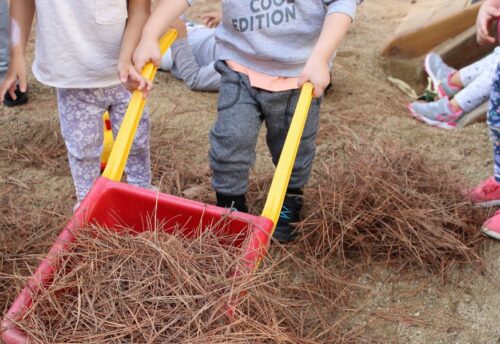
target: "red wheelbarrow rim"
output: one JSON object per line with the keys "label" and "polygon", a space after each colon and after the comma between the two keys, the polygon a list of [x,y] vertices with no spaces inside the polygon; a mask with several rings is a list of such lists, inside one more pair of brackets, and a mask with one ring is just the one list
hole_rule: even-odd
{"label": "red wheelbarrow rim", "polygon": [[[237,271],[236,274],[252,273],[266,254],[274,225],[272,221],[264,217],[244,213],[236,212],[190,200],[143,189],[122,183],[114,182],[102,177],[97,180],[89,194],[82,203],[80,207],[61,232],[44,259],[6,313],[2,322],[2,339],[7,344],[24,344],[29,343],[29,338],[23,331],[16,326],[15,321],[23,318],[33,303],[33,295],[49,284],[52,280],[56,269],[51,262],[62,253],[66,251],[68,247],[75,239],[75,233],[89,223],[89,214],[94,205],[92,195],[105,195],[117,189],[131,193],[140,193],[149,197],[153,197],[160,201],[178,202],[184,206],[193,208],[204,213],[227,215],[234,219],[250,224],[252,229],[244,247],[243,262],[243,271]],[[228,315],[232,315],[233,306],[228,304]]]}

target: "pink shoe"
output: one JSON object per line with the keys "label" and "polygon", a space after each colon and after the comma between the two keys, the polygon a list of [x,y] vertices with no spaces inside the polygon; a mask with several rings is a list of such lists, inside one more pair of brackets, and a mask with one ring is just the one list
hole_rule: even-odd
{"label": "pink shoe", "polygon": [[[478,186],[474,188],[467,191],[466,196],[473,202],[482,207],[488,207],[500,205],[500,184],[495,181],[494,177],[489,177]],[[499,219],[500,222],[500,216]]]}
{"label": "pink shoe", "polygon": [[412,102],[407,107],[413,117],[432,126],[444,129],[452,129],[456,128],[460,119],[464,112],[462,110],[456,111],[453,109],[448,98],[445,97],[433,102]]}
{"label": "pink shoe", "polygon": [[500,211],[497,211],[494,216],[487,220],[483,225],[481,230],[483,234],[487,236],[495,239],[500,240]]}

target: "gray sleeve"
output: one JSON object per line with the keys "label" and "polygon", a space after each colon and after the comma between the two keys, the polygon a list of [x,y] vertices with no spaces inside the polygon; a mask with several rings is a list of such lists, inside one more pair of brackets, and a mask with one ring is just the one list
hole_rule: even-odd
{"label": "gray sleeve", "polygon": [[337,13],[343,13],[350,16],[354,21],[356,14],[357,6],[361,4],[363,0],[323,0],[324,4],[328,7],[328,14]]}
{"label": "gray sleeve", "polygon": [[0,83],[2,82],[8,68],[9,60],[9,51],[10,47],[9,40],[9,11],[8,6],[6,0],[0,0]]}
{"label": "gray sleeve", "polygon": [[193,6],[192,5],[195,0],[186,0],[186,1],[189,6]]}
{"label": "gray sleeve", "polygon": [[219,89],[221,77],[219,73],[214,69],[215,62],[205,66],[201,66],[197,63],[187,39],[183,39],[175,42],[172,46],[172,56],[175,66],[177,67],[178,73],[177,77],[183,80],[188,88],[192,90],[205,91],[218,91]]}

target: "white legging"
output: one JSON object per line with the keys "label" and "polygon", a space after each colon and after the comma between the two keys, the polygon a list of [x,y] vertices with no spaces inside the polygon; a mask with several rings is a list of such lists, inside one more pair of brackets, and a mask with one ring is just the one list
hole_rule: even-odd
{"label": "white legging", "polygon": [[464,87],[454,98],[458,104],[466,113],[470,112],[488,100],[491,88],[494,80],[496,68],[500,61],[500,47],[497,47],[494,52],[482,59],[460,70],[460,78]]}

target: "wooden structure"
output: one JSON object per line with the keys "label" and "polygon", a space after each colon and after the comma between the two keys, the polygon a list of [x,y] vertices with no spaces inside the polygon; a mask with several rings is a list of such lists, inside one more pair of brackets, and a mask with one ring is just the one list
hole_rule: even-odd
{"label": "wooden structure", "polygon": [[[477,16],[482,0],[415,0],[414,7],[402,22],[394,35],[386,43],[382,49],[381,54],[384,58],[384,64],[386,71],[390,76],[400,79],[417,88],[421,88],[420,82],[425,79],[424,63],[425,55],[431,51],[438,53],[448,65],[458,69],[470,64],[485,56],[493,50],[494,46],[479,46],[476,41],[476,30],[475,25]],[[484,104],[461,119],[458,126],[462,127],[483,119],[487,110],[487,104]],[[496,32],[496,28],[491,29]]]}
{"label": "wooden structure", "polygon": [[488,109],[489,104],[488,101],[475,109],[471,112],[466,114],[461,118],[460,119],[457,125],[457,128],[462,128],[471,124],[485,120]]}
{"label": "wooden structure", "polygon": [[395,36],[388,41],[382,50],[382,56],[390,57],[409,58],[416,58],[423,55],[445,41],[456,36],[461,33],[474,26],[479,9],[480,2],[470,6],[470,0],[422,0],[416,8],[407,16],[398,29]]}

